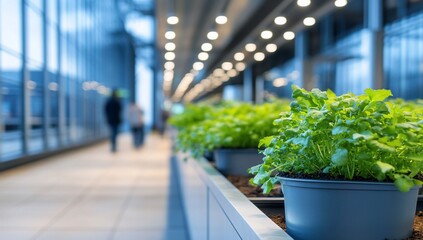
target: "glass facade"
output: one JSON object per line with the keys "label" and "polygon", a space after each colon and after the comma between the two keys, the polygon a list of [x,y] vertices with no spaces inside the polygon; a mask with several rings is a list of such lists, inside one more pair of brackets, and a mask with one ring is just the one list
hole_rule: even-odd
{"label": "glass facade", "polygon": [[[403,1],[397,0],[383,1],[381,26],[376,31],[369,23],[376,14],[369,11],[366,5],[370,1],[357,0],[348,5],[343,12],[333,13],[323,17],[316,23],[317,27],[310,30],[305,30],[308,42],[307,50],[308,54],[304,62],[309,65],[310,76],[308,88],[315,87],[322,89],[331,89],[339,95],[348,92],[361,93],[367,88],[376,86],[372,74],[372,66],[382,65],[382,83],[380,87],[390,89],[395,97],[407,99],[414,99],[423,98],[423,44],[423,6],[422,1]],[[265,81],[264,88],[268,96],[290,97],[290,83],[303,84],[292,77],[298,75],[299,68],[292,62],[298,61],[295,57],[282,64],[274,67],[263,74]],[[376,44],[372,43],[377,36],[382,36],[380,41],[382,58],[376,61],[376,65],[369,64],[375,52]],[[276,79],[282,79],[287,82],[275,86]]]}
{"label": "glass facade", "polygon": [[[80,144],[102,138],[108,134],[103,113],[103,105],[111,90],[117,88],[123,93],[130,92],[130,84],[134,82],[134,68],[135,56],[133,47],[115,8],[114,0],[95,1],[73,0],[18,0],[14,1],[0,0],[0,161],[9,161],[20,157]],[[123,99],[124,103],[129,100],[126,93]]]}

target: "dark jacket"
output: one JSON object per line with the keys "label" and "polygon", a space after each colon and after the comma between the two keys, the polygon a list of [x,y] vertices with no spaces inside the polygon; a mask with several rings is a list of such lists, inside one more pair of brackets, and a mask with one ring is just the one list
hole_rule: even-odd
{"label": "dark jacket", "polygon": [[111,126],[116,126],[120,124],[121,122],[121,105],[120,101],[116,98],[109,98],[105,106],[105,113],[107,121],[107,123]]}

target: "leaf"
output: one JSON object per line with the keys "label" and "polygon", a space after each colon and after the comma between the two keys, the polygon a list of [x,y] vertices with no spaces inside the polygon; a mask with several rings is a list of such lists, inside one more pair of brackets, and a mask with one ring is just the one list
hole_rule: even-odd
{"label": "leaf", "polygon": [[342,148],[338,148],[333,155],[332,154],[331,160],[334,164],[336,166],[341,166],[346,164],[348,159],[348,151],[346,149]]}
{"label": "leaf", "polygon": [[272,181],[270,180],[272,179],[268,179],[262,186],[263,192],[266,194],[270,193],[270,192],[274,187],[274,185]]}
{"label": "leaf", "polygon": [[407,192],[415,185],[414,180],[409,178],[409,177],[402,175],[398,175],[397,173],[395,179],[394,183],[395,185],[399,190],[399,191],[403,192]]}
{"label": "leaf", "polygon": [[274,137],[275,136],[267,136],[269,137],[265,137],[261,139],[260,140],[258,146],[259,148],[263,146],[263,145],[265,146],[269,146]]}
{"label": "leaf", "polygon": [[342,126],[337,126],[333,128],[332,131],[332,135],[336,135],[346,133],[348,132],[348,127]]}
{"label": "leaf", "polygon": [[409,129],[420,130],[420,127],[418,127],[417,123],[413,122],[406,122],[404,123],[400,123],[395,126],[406,129]]}
{"label": "leaf", "polygon": [[328,89],[327,88],[326,93],[328,98],[331,99],[336,98],[336,95],[332,90]]}
{"label": "leaf", "polygon": [[369,142],[371,146],[375,147],[382,151],[394,153],[392,152],[395,152],[395,148],[389,146],[379,142],[375,140],[373,140]]}
{"label": "leaf", "polygon": [[379,161],[377,161],[376,164],[381,172],[383,173],[387,173],[387,172],[395,170],[395,168],[391,165],[390,164]]}
{"label": "leaf", "polygon": [[389,90],[381,89],[375,90],[368,88],[364,91],[367,96],[369,96],[370,100],[375,101],[384,101],[387,97],[392,96],[392,92]]}
{"label": "leaf", "polygon": [[416,155],[408,156],[409,159],[416,161],[423,161],[423,154],[419,154],[421,155]]}
{"label": "leaf", "polygon": [[369,131],[364,131],[366,132],[358,133],[354,133],[353,135],[353,139],[358,139],[362,138],[366,140],[372,139],[373,138],[373,134]]}

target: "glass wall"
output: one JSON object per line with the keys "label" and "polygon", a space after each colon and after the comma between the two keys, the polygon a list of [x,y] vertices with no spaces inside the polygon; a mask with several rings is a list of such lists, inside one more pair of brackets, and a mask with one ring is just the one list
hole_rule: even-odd
{"label": "glass wall", "polygon": [[[73,0],[0,0],[0,162],[12,160],[24,156],[71,146],[102,138],[108,134],[103,113],[103,105],[111,90],[117,88],[123,93],[127,92],[134,75],[134,64],[126,64],[134,62],[134,51],[129,36],[125,33],[123,24],[120,20],[113,0],[95,1]],[[129,100],[123,98],[124,103]]]}
{"label": "glass wall", "polygon": [[[307,68],[309,78],[304,80],[311,83],[303,87],[316,87],[322,89],[332,89],[335,93],[340,94],[351,92],[358,94],[370,87],[381,87],[389,89],[393,92],[394,97],[403,98],[409,100],[423,98],[423,1],[408,1],[396,0],[382,1],[383,5],[380,10],[383,15],[364,11],[369,11],[368,1],[356,0],[358,1],[349,1],[343,12],[329,13],[321,18],[314,27],[304,30],[308,44],[305,48],[307,55],[303,63],[303,68]],[[289,97],[291,84],[297,84],[291,75],[301,69],[294,62],[303,60],[295,57],[264,73],[262,77],[268,81],[265,85],[265,90],[279,97]],[[383,21],[378,21],[378,26],[370,25],[370,21],[375,22],[374,16],[383,16]],[[374,71],[378,67],[383,67],[383,71]],[[382,75],[380,83],[374,79]]]}

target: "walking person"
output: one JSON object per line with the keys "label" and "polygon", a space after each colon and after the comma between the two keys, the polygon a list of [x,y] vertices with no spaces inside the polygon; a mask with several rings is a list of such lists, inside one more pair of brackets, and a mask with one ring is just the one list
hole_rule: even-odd
{"label": "walking person", "polygon": [[128,109],[128,119],[130,124],[133,137],[133,144],[135,148],[139,148],[143,144],[144,140],[144,128],[143,111],[135,102],[131,102],[131,104],[129,108]]}
{"label": "walking person", "polygon": [[110,133],[111,151],[116,153],[117,149],[117,138],[119,130],[119,126],[121,123],[121,113],[122,107],[118,96],[118,92],[117,89],[113,89],[111,97],[107,100],[104,110],[105,110],[106,119],[110,129]]}

